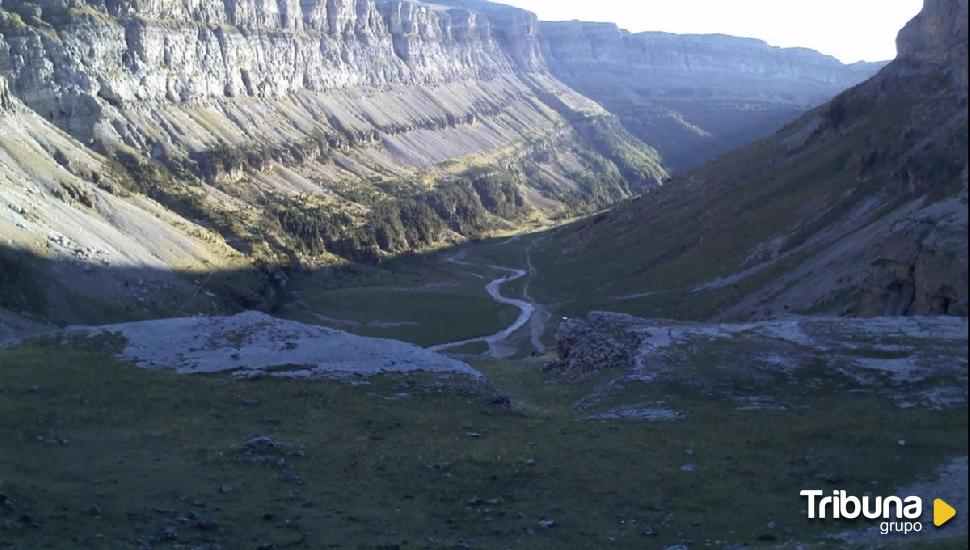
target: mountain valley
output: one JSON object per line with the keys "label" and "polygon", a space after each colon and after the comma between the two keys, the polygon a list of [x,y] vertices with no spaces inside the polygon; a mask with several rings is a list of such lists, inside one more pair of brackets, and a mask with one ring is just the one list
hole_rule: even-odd
{"label": "mountain valley", "polygon": [[[895,61],[846,65],[819,53],[724,35],[630,34],[613,24],[541,21],[529,11],[479,0],[0,0],[0,548],[701,548],[965,548],[967,544],[967,0],[929,0],[899,34]],[[923,497],[922,534],[880,536],[877,522],[807,521],[801,489]],[[932,499],[943,498],[961,512],[948,526],[932,527]]]}

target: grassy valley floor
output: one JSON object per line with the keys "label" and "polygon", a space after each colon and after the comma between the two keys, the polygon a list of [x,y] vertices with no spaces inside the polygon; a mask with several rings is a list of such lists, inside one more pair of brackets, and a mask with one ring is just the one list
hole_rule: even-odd
{"label": "grassy valley floor", "polygon": [[[490,298],[485,288],[489,281],[508,274],[493,266],[521,269],[528,269],[527,251],[531,242],[544,234],[536,233],[514,238],[496,238],[462,247],[419,256],[402,257],[375,268],[357,266],[297,274],[291,281],[289,298],[280,315],[293,320],[327,326],[368,336],[402,340],[423,346],[428,346],[494,334],[511,324],[519,314],[516,308],[498,303]],[[503,295],[522,299],[528,277],[503,285]],[[462,255],[460,262],[453,261],[458,253]]]}
{"label": "grassy valley floor", "polygon": [[[811,487],[883,494],[913,482],[934,482],[938,465],[967,453],[966,403],[937,411],[897,408],[890,400],[873,395],[848,396],[842,387],[805,384],[789,397],[799,405],[786,410],[738,410],[733,403],[660,387],[649,388],[686,416],[674,421],[589,420],[571,406],[607,375],[580,381],[542,369],[543,359],[475,363],[492,381],[483,386],[443,379],[391,376],[345,381],[315,381],[262,378],[240,380],[225,376],[186,376],[137,369],[109,357],[111,342],[93,342],[86,350],[41,343],[0,353],[0,548],[60,548],[86,545],[97,548],[168,547],[215,548],[662,548],[681,543],[689,547],[795,547],[798,541],[813,547],[844,547],[846,543],[826,537],[865,527],[855,522],[809,522],[798,491]],[[966,548],[966,532],[954,539],[928,539],[913,547]],[[495,395],[510,396],[510,410],[495,404]]]}

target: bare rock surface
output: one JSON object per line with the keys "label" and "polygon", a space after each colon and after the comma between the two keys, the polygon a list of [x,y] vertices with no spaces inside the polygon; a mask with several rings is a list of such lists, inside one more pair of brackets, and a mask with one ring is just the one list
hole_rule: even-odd
{"label": "bare rock surface", "polygon": [[[967,54],[968,28],[966,23],[968,11],[968,0],[925,0],[922,12],[907,25],[900,33],[897,40],[897,48],[901,59],[916,59],[939,63],[959,63],[961,58],[965,59]],[[966,87],[966,73],[964,68],[963,83]]]}
{"label": "bare rock surface", "polygon": [[117,334],[127,341],[119,356],[143,368],[171,369],[182,374],[200,374],[231,372],[240,377],[260,375],[301,378],[318,378],[387,373],[423,372],[465,376],[482,380],[482,374],[462,362],[403,342],[362,337],[336,330],[275,318],[259,312],[246,312],[228,317],[196,317],[168,319],[94,327],[72,327],[64,333],[67,338]]}
{"label": "bare rock surface", "polygon": [[9,86],[7,82],[4,77],[0,76],[0,109],[4,110],[9,109],[11,105],[9,95]]}
{"label": "bare rock surface", "polygon": [[[618,376],[590,395],[585,404],[604,402],[634,384],[671,384],[695,394],[735,400],[739,409],[782,407],[793,384],[822,387],[830,383],[845,390],[885,395],[902,408],[940,408],[967,401],[967,319],[954,317],[890,317],[874,318],[796,317],[790,319],[732,324],[683,322],[638,318],[623,314],[596,312],[583,319],[568,320],[557,331],[560,361],[556,367],[580,376],[613,369]],[[636,410],[628,402],[620,410]]]}

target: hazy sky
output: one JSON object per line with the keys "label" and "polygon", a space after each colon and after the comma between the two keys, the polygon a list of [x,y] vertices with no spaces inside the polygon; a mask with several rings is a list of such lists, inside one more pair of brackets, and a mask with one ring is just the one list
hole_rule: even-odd
{"label": "hazy sky", "polygon": [[808,47],[837,57],[846,62],[883,60],[895,57],[895,36],[904,24],[919,12],[923,0],[495,0],[536,12],[543,20],[566,20],[611,21],[631,31],[662,31],[678,33],[721,33],[762,39],[773,45]]}

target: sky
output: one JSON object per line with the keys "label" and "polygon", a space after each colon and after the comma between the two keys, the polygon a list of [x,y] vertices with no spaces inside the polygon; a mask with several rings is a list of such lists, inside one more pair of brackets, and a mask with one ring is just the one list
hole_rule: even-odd
{"label": "sky", "polygon": [[887,60],[896,57],[895,40],[898,31],[922,8],[922,0],[494,0],[534,11],[542,20],[563,20],[610,21],[630,31],[661,31],[677,33],[719,33],[763,39],[771,45],[786,47],[798,46],[811,48],[836,57],[845,62]]}

